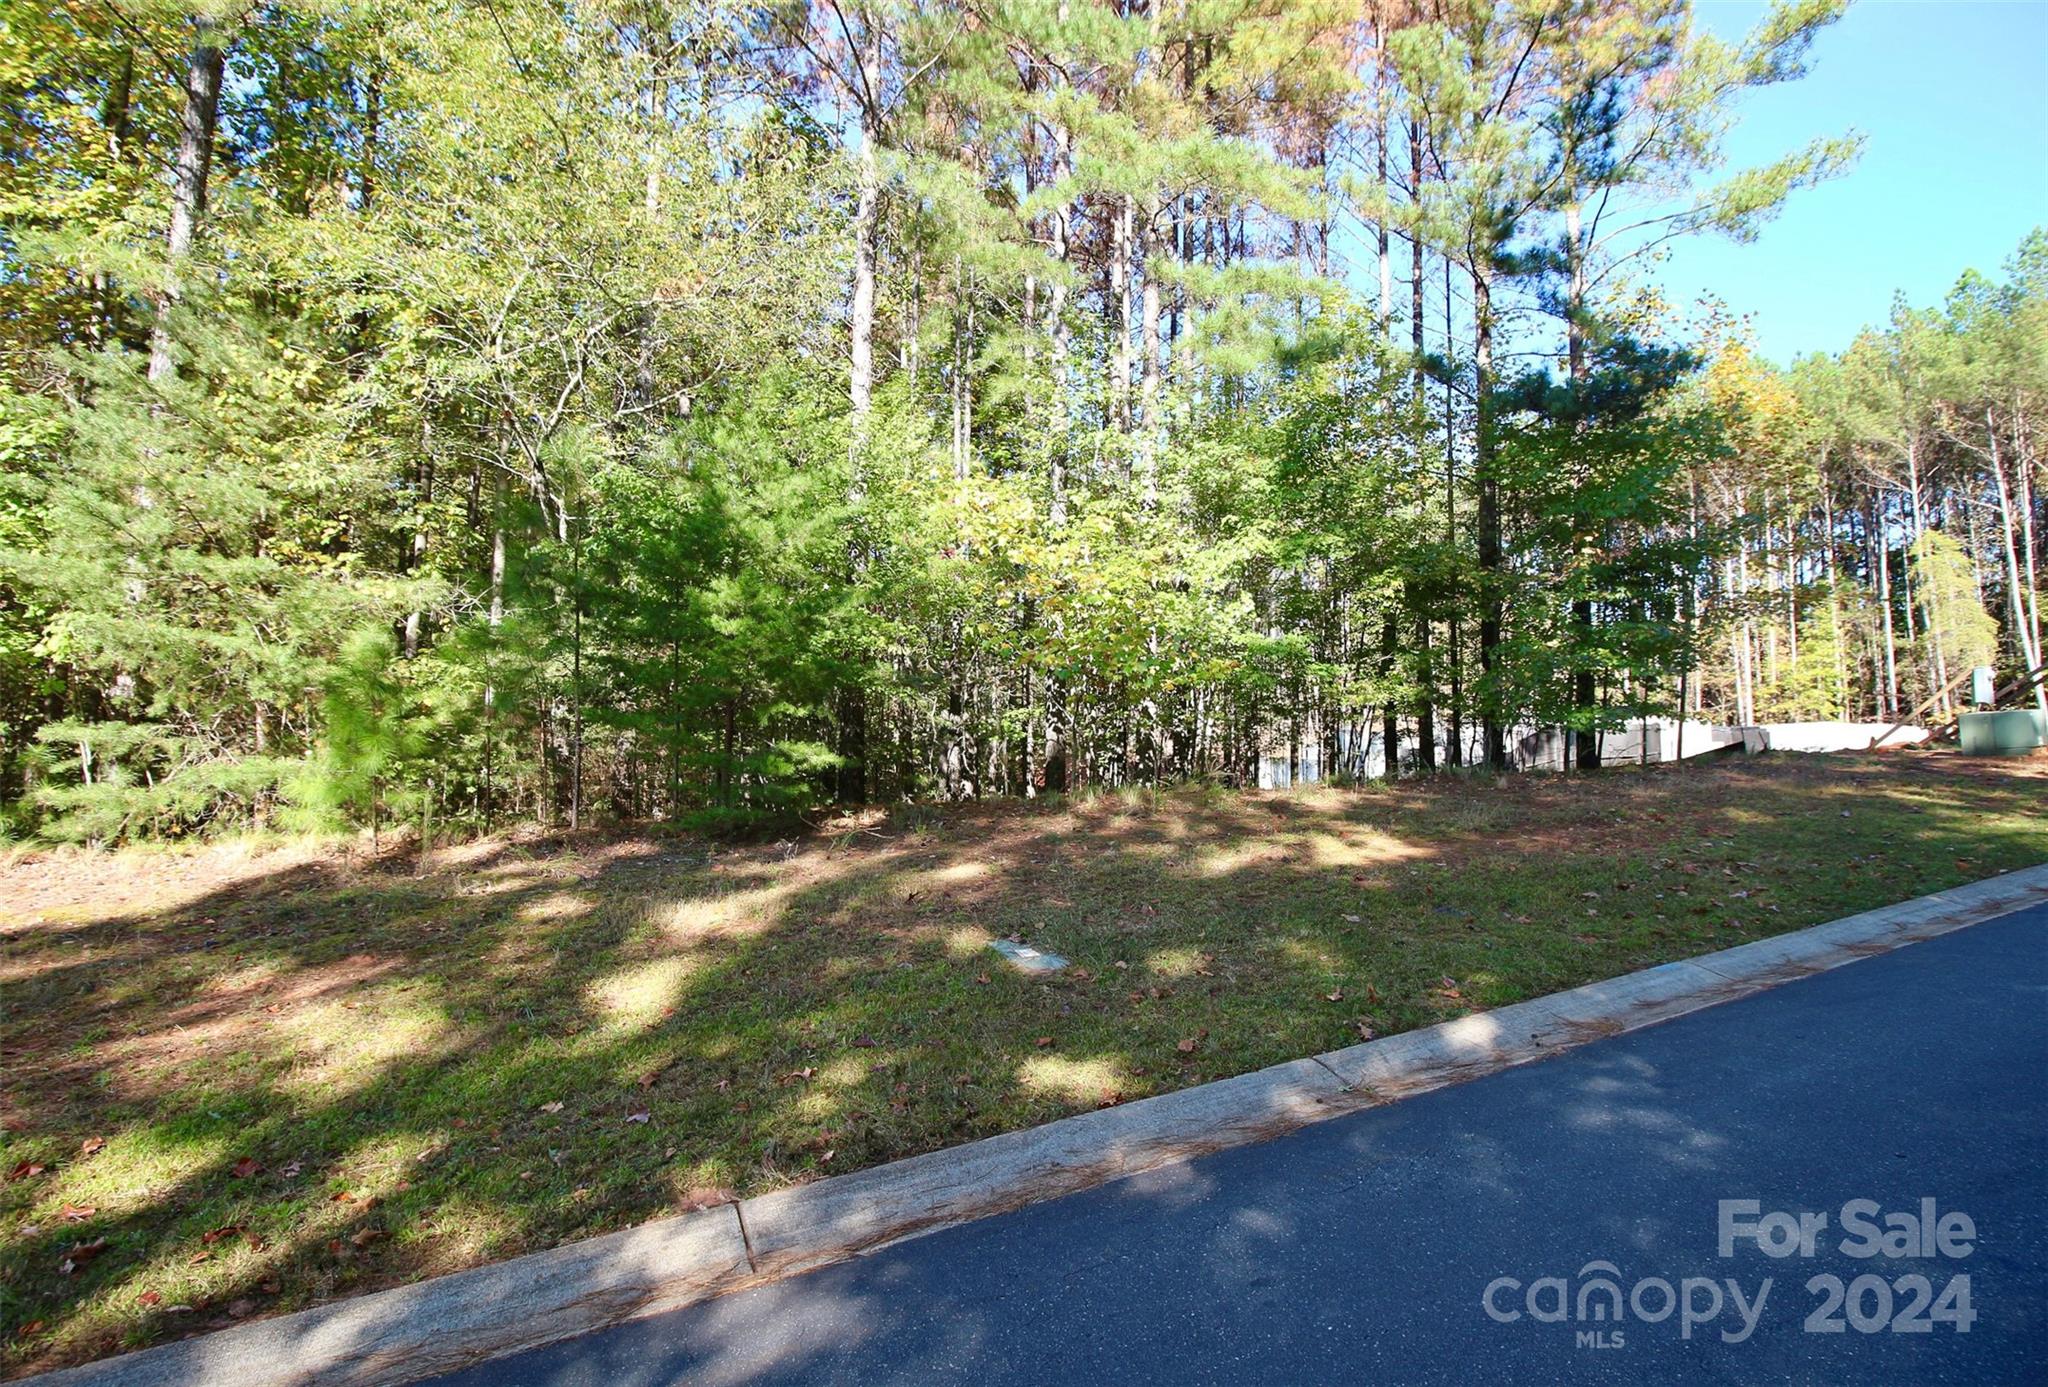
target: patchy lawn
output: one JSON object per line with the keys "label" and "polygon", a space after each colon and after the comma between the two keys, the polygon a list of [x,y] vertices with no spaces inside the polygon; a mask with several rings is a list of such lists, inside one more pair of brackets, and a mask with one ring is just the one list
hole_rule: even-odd
{"label": "patchy lawn", "polygon": [[[1347,792],[1127,794],[1049,806],[1001,803],[845,822],[797,842],[729,846],[664,836],[513,837],[374,862],[317,843],[40,857],[0,870],[1,1321],[8,1372],[18,1374],[590,1236],[699,1204],[815,1178],[1200,1082],[1816,922],[2048,859],[2048,757],[1994,762],[1914,751],[1874,757],[1768,758],[1573,779],[1450,780]],[[1068,956],[1076,966],[1050,979],[1017,975],[984,945],[1005,934]]]}

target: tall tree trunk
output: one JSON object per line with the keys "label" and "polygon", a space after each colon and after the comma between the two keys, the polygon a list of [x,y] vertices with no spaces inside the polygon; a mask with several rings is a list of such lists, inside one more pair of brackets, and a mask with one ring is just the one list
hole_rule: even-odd
{"label": "tall tree trunk", "polygon": [[[650,133],[648,164],[645,172],[642,203],[650,234],[654,233],[661,211],[663,183],[661,124],[664,113],[666,84],[658,79],[650,83],[648,110]],[[640,409],[651,412],[657,395],[656,362],[657,313],[653,302],[648,302],[638,313],[634,390],[635,402]]]}
{"label": "tall tree trunk", "polygon": [[1883,631],[1883,699],[1886,716],[1896,717],[1900,706],[1894,626],[1894,609],[1890,580],[1890,558],[1887,527],[1883,520],[1881,499],[1873,498],[1870,505],[1871,546]]}
{"label": "tall tree trunk", "polygon": [[174,163],[165,278],[156,296],[156,319],[151,336],[147,378],[157,382],[171,373],[174,367],[168,317],[180,294],[179,274],[206,210],[207,188],[213,154],[224,59],[216,21],[203,14],[193,17],[194,43],[184,73],[184,97],[180,113],[179,141]]}
{"label": "tall tree trunk", "polygon": [[[1937,707],[1944,716],[1951,711],[1951,698],[1947,690],[1949,682],[1944,644],[1941,631],[1942,614],[1937,608],[1939,593],[1923,592],[1919,595],[1926,606],[1923,614],[1923,629],[1928,641],[1927,659],[1931,693],[1935,696]],[[1912,576],[1911,554],[1926,532],[1919,464],[1919,448],[1917,439],[1909,439],[1907,451],[1913,537],[1908,547],[1909,560],[1906,571],[1907,601],[1910,612],[1915,589],[1921,587]]]}
{"label": "tall tree trunk", "polygon": [[[1053,206],[1050,222],[1052,254],[1058,268],[1048,288],[1047,327],[1050,346],[1052,405],[1048,518],[1053,530],[1063,529],[1068,519],[1067,470],[1073,433],[1069,395],[1070,331],[1067,315],[1068,283],[1072,249],[1073,211],[1070,188],[1061,186],[1061,199]],[[1065,680],[1056,676],[1047,680],[1043,743],[1045,751],[1044,782],[1049,793],[1062,793],[1074,785],[1072,703]],[[1052,180],[1056,186],[1066,184],[1073,175],[1073,135],[1062,121],[1051,124]],[[1069,4],[1062,0],[1056,11],[1062,33],[1069,18]],[[1064,628],[1055,620],[1054,641],[1064,641]]]}
{"label": "tall tree trunk", "polygon": [[[1425,594],[1417,604],[1418,647],[1421,660],[1417,713],[1419,765],[1425,771],[1436,770],[1434,679],[1435,675],[1432,653],[1433,595]],[[1414,361],[1412,379],[1418,408],[1425,407],[1425,306],[1424,291],[1425,253],[1419,225],[1410,228],[1411,256],[1411,344]],[[1411,204],[1419,203],[1424,170],[1420,123],[1412,118],[1408,121],[1411,188]],[[1446,485],[1446,517],[1450,530],[1455,528],[1447,450]]]}
{"label": "tall tree trunk", "polygon": [[[132,92],[134,57],[132,49],[123,48],[101,104],[100,116],[111,164],[117,171],[130,161],[129,138],[132,116]],[[92,281],[99,314],[95,328],[101,346],[118,340],[120,327],[120,295],[116,292],[112,276],[103,269],[95,269]]]}
{"label": "tall tree trunk", "polygon": [[[1593,642],[1593,602],[1582,596],[1572,603],[1572,621],[1579,660],[1573,675],[1573,702],[1579,725],[1574,734],[1578,770],[1585,772],[1599,770],[1601,763],[1600,740],[1597,729],[1596,677],[1594,669],[1587,662]],[[1588,375],[1584,321],[1587,285],[1580,207],[1575,202],[1566,209],[1565,228],[1568,286],[1566,310],[1567,367],[1575,391],[1583,391]]]}
{"label": "tall tree trunk", "polygon": [[1481,703],[1486,764],[1497,773],[1509,768],[1498,690],[1494,683],[1503,623],[1502,548],[1492,413],[1494,314],[1491,301],[1492,271],[1481,252],[1473,256],[1472,279],[1474,292],[1476,425],[1475,430],[1475,470],[1478,482],[1477,547],[1480,584],[1480,652],[1482,672],[1489,682]]}
{"label": "tall tree trunk", "polygon": [[[1449,649],[1449,703],[1446,747],[1448,767],[1459,768],[1465,764],[1462,625],[1461,609],[1465,594],[1463,581],[1454,579],[1454,590],[1448,595],[1447,634]],[[1444,460],[1447,551],[1455,556],[1457,549],[1455,394],[1453,376],[1446,370],[1443,395],[1444,421]],[[1452,290],[1453,268],[1450,256],[1443,256],[1444,284],[1443,311],[1445,355],[1449,360],[1454,339]]]}
{"label": "tall tree trunk", "polygon": [[1827,586],[1830,633],[1833,650],[1837,716],[1844,721],[1850,720],[1847,668],[1843,643],[1838,575],[1837,533],[1832,493],[1826,482],[1826,458],[1824,450],[1820,470],[1823,480],[1820,493],[1823,510],[1823,578]]}
{"label": "tall tree trunk", "polygon": [[[882,45],[880,22],[872,11],[864,9],[858,46],[860,143],[856,169],[856,206],[853,226],[854,268],[850,314],[849,397],[853,422],[852,443],[857,452],[865,440],[875,380],[874,341],[880,226],[882,112],[880,108]],[[840,690],[837,790],[840,800],[858,804],[867,798],[868,714],[865,689],[857,683]],[[867,564],[857,540],[848,549],[854,583],[859,582]],[[848,491],[857,504],[865,496],[858,457]]]}
{"label": "tall tree trunk", "polygon": [[[2000,449],[1994,414],[1987,408],[1985,417],[1991,464],[2000,510],[2000,532],[2007,570],[2009,616],[2022,657],[2029,672],[2041,667],[2041,652],[2032,635],[2025,608],[2025,586],[2014,537],[2014,519],[2011,493]],[[2034,684],[2036,707],[2048,714],[2048,680]]]}
{"label": "tall tree trunk", "polygon": [[580,828],[583,799],[583,779],[585,718],[583,679],[583,651],[584,599],[581,563],[582,535],[581,526],[577,524],[572,545],[572,580],[575,586],[572,616],[571,711],[570,752],[571,770],[569,790],[569,827],[573,830]]}
{"label": "tall tree trunk", "polygon": [[1389,217],[1387,202],[1389,185],[1388,146],[1390,128],[1385,103],[1385,64],[1382,60],[1376,74],[1376,102],[1379,107],[1377,137],[1377,180],[1382,205],[1377,216],[1377,259],[1379,275],[1379,311],[1381,330],[1390,333],[1393,287]]}
{"label": "tall tree trunk", "polygon": [[[1131,261],[1136,219],[1135,200],[1127,194],[1119,201],[1113,221],[1109,269],[1110,287],[1106,318],[1112,338],[1109,369],[1109,426],[1126,438],[1132,429],[1131,390],[1131,335],[1134,323],[1131,276]],[[1125,480],[1129,479],[1130,453],[1127,448],[1123,456]]]}
{"label": "tall tree trunk", "polygon": [[2036,464],[2029,445],[2028,424],[2025,411],[2016,404],[2012,417],[2014,450],[2017,456],[2016,477],[2016,501],[2021,527],[2021,556],[2025,574],[2024,594],[2027,605],[2027,623],[2033,648],[2038,656],[2045,651],[2040,620],[2040,606],[2036,559],[2036,551],[2034,479]]}
{"label": "tall tree trunk", "polygon": [[[1048,289],[1047,323],[1051,352],[1052,423],[1049,518],[1056,528],[1067,520],[1067,476],[1068,452],[1071,445],[1071,417],[1068,384],[1071,335],[1067,320],[1068,276],[1072,247],[1072,206],[1064,200],[1055,206],[1051,216],[1052,254],[1059,268]],[[1072,177],[1072,134],[1064,125],[1052,126],[1053,180],[1056,185]]]}
{"label": "tall tree trunk", "polygon": [[849,394],[857,437],[870,413],[874,380],[874,335],[879,235],[881,110],[877,109],[881,87],[881,32],[875,15],[864,12],[858,59],[862,89],[858,97],[860,140],[857,162],[856,208],[853,225],[854,269],[850,315],[851,336]]}
{"label": "tall tree trunk", "polygon": [[1382,619],[1378,668],[1383,686],[1381,699],[1382,718],[1383,765],[1385,778],[1391,781],[1399,777],[1399,731],[1398,706],[1390,691],[1397,653],[1398,631],[1394,614],[1390,610]]}
{"label": "tall tree trunk", "polygon": [[1161,248],[1158,242],[1158,208],[1149,200],[1143,205],[1138,241],[1143,270],[1140,343],[1141,360],[1141,430],[1142,502],[1147,511],[1155,507],[1158,499],[1158,451],[1162,441],[1162,372],[1160,330],[1161,296],[1157,266]]}
{"label": "tall tree trunk", "polygon": [[1788,497],[1784,531],[1785,553],[1780,565],[1781,591],[1783,596],[1787,638],[1787,677],[1795,675],[1799,662],[1799,608],[1798,604],[1799,578],[1798,548],[1800,541],[1800,519]]}
{"label": "tall tree trunk", "polygon": [[129,158],[128,137],[131,129],[134,58],[132,49],[123,47],[111,77],[100,110],[100,121],[106,136],[110,160],[118,166]]}
{"label": "tall tree trunk", "polygon": [[507,560],[504,521],[506,493],[503,467],[494,470],[492,490],[488,625],[491,636],[488,677],[483,690],[485,736],[482,787],[482,806],[484,820],[487,826],[495,809],[493,775],[496,739],[495,717],[497,694],[495,674],[498,658],[497,639],[504,617],[504,596]]}
{"label": "tall tree trunk", "polygon": [[1746,727],[1754,723],[1754,671],[1751,623],[1747,607],[1749,587],[1747,543],[1738,543],[1736,553],[1731,562],[1729,586],[1736,596],[1740,617],[1731,630],[1731,656],[1735,682],[1735,723]]}
{"label": "tall tree trunk", "polygon": [[[431,506],[435,479],[434,451],[436,447],[432,413],[433,403],[430,395],[422,400],[420,456],[414,471],[416,516],[405,564],[405,571],[416,578],[426,559],[429,541],[428,511]],[[423,622],[423,611],[416,604],[408,610],[404,622],[403,644],[405,659],[414,659],[418,654]]]}

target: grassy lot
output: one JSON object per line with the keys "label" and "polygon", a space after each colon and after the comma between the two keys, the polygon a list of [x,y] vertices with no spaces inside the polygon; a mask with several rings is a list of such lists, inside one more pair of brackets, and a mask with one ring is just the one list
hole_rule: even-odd
{"label": "grassy lot", "polygon": [[[307,842],[25,859],[0,872],[1,1314],[8,1372],[20,1373],[585,1237],[691,1206],[868,1165],[1219,1077],[1808,924],[2048,859],[2048,758],[1996,762],[1917,752],[1872,757],[1774,758],[1573,779],[1538,777],[1255,796],[1202,791],[879,814],[788,843],[721,845],[658,835],[507,838],[382,861]],[[1077,966],[1048,980],[1014,974],[984,945],[1006,934],[1069,956]]]}

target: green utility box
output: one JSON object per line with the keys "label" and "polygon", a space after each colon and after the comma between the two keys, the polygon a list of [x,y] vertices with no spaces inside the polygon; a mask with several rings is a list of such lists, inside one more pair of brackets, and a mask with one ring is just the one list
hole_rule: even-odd
{"label": "green utility box", "polygon": [[1960,749],[1964,754],[1999,755],[2022,753],[2048,744],[2048,715],[2038,710],[2008,710],[1992,712],[1970,712],[1961,714],[1959,732]]}

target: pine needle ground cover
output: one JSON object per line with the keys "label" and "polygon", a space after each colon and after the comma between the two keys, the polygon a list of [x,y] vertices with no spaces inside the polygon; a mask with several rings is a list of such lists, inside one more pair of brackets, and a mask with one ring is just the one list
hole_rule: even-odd
{"label": "pine needle ground cover", "polygon": [[[835,823],[797,841],[722,844],[657,834],[497,838],[412,857],[303,842],[22,858],[0,873],[5,1185],[0,1185],[0,1287],[8,1370],[17,1374],[582,1238],[705,1203],[853,1169],[1200,1082],[1798,927],[2048,859],[2048,757],[1999,762],[1917,752],[1614,771],[1592,780],[1541,776],[1273,794],[1184,791],[906,811]],[[986,944],[1012,934],[1073,961],[1050,978],[1012,972]]]}

